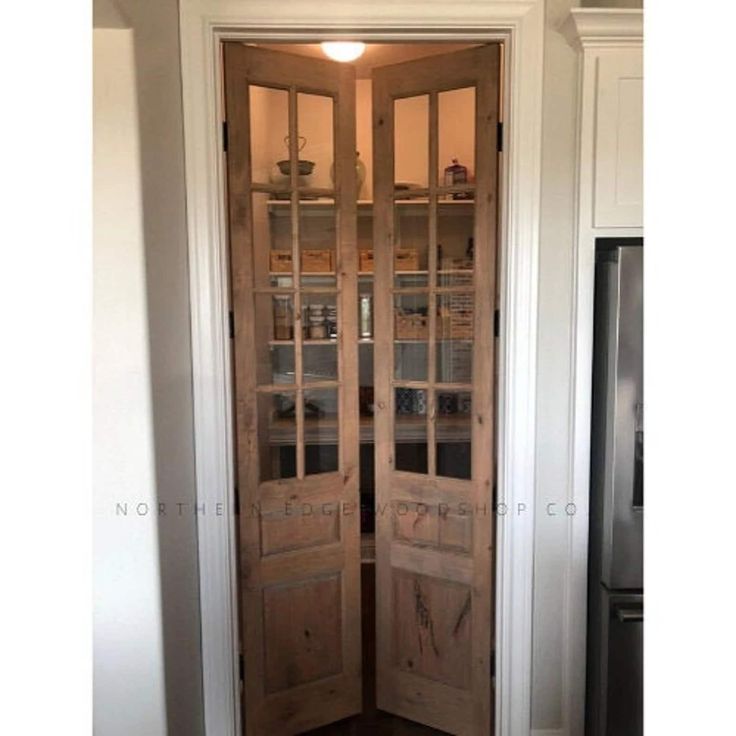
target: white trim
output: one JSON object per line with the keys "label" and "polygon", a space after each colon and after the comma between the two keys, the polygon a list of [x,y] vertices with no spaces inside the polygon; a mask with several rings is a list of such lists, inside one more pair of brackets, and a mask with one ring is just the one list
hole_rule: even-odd
{"label": "white trim", "polygon": [[[542,0],[508,0],[504,2],[427,0],[398,3],[385,1],[292,0],[288,3],[265,3],[254,0],[182,0],[180,13],[187,186],[197,482],[198,504],[230,503],[232,483],[231,400],[227,330],[227,276],[223,173],[220,145],[219,40],[229,38],[311,40],[359,35],[364,40],[464,40],[504,39],[507,46],[506,169],[503,175],[501,285],[502,328],[499,355],[499,501],[514,509],[523,503],[527,512],[519,517],[498,516],[496,732],[499,736],[526,736],[530,733],[536,358],[537,332],[537,283],[541,142],[543,7]],[[236,657],[237,611],[235,528],[232,516],[218,518],[208,514],[198,518],[205,720],[207,734],[236,736],[239,722],[239,698]]]}
{"label": "white trim", "polygon": [[639,9],[574,8],[573,8],[568,19],[561,29],[566,38],[574,45],[578,45],[584,48],[588,46],[600,46],[625,44],[629,42],[641,44],[643,37],[643,10]]}
{"label": "white trim", "polygon": [[595,239],[599,237],[643,237],[643,228],[593,228],[595,152],[595,125],[597,56],[600,49],[641,47],[643,43],[643,11],[575,8],[562,29],[571,44],[583,51],[579,71],[576,185],[576,234],[574,247],[572,325],[572,356],[569,476],[568,502],[576,503],[577,512],[570,525],[565,580],[563,690],[564,733],[570,736],[580,736],[584,733],[588,539],[588,525],[591,413],[592,405],[593,315]]}

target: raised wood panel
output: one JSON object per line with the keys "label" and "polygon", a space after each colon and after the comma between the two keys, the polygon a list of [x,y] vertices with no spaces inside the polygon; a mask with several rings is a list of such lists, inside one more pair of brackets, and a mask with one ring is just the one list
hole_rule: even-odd
{"label": "raised wood panel", "polygon": [[435,680],[456,688],[469,689],[471,676],[470,639],[472,612],[470,587],[402,570],[393,569],[393,591],[396,614],[393,620],[394,655],[396,666],[405,671],[424,678]]}
{"label": "raised wood panel", "polygon": [[342,671],[342,652],[341,639],[342,625],[341,587],[339,574],[322,579],[301,581],[294,584],[265,588],[263,592],[265,679],[266,692],[273,693],[337,674]]}
{"label": "raised wood panel", "polygon": [[641,227],[643,223],[643,74],[641,49],[636,48],[601,50],[597,59],[594,164],[594,227]]}
{"label": "raised wood panel", "polygon": [[268,514],[260,514],[262,552],[264,556],[338,542],[340,538],[340,512],[331,505],[326,505],[326,510],[320,506],[316,510],[310,503],[295,510],[284,509]]}

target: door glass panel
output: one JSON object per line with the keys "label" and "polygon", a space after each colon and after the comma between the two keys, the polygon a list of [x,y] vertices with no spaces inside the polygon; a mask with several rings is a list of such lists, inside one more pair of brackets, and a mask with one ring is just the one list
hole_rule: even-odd
{"label": "door glass panel", "polygon": [[[475,181],[475,87],[467,87],[438,93],[438,163],[439,167],[438,180],[440,186],[466,187]],[[442,194],[445,198],[454,200],[473,199],[472,191],[455,191]]]}
{"label": "door glass panel", "polygon": [[273,200],[268,193],[253,192],[252,197],[253,258],[254,282],[255,288],[268,287],[292,287],[293,283],[291,221],[289,202]]}
{"label": "door glass panel", "polygon": [[429,95],[418,96],[396,99],[394,103],[394,180],[396,189],[410,194],[413,189],[428,188],[429,160]]}
{"label": "door glass panel", "polygon": [[327,342],[332,342],[336,344],[338,327],[338,318],[337,295],[333,292],[307,292],[302,294],[302,315],[301,320],[303,332],[303,339],[305,343],[317,344]]}
{"label": "door glass panel", "polygon": [[321,344],[315,345],[310,345],[305,342],[303,349],[303,370],[304,382],[307,383],[318,381],[336,381],[338,377],[337,344],[325,345]]}
{"label": "door glass panel", "polygon": [[474,203],[469,201],[441,201],[438,206],[437,224],[438,260],[437,286],[472,286],[475,250],[474,235]]}
{"label": "door glass panel", "polygon": [[289,187],[288,166],[288,150],[283,140],[288,134],[288,94],[286,90],[250,85],[249,90],[250,113],[251,157],[251,176],[253,184],[257,186],[269,185],[284,189]]}
{"label": "door glass panel", "polygon": [[436,380],[441,383],[470,383],[472,379],[473,315],[473,292],[437,294],[437,311]]}
{"label": "door glass panel", "polygon": [[437,475],[462,479],[471,479],[471,448],[472,408],[471,393],[467,391],[460,392],[436,391],[436,453]]}
{"label": "door glass panel", "polygon": [[397,380],[408,380],[423,381],[427,380],[428,366],[428,340],[429,336],[428,297],[426,293],[415,294],[399,294],[395,295],[394,326],[394,375]]}
{"label": "door glass panel", "polygon": [[299,214],[299,240],[301,263],[301,285],[307,287],[334,287],[336,283],[337,254],[336,249],[336,211],[334,199],[323,198],[317,199],[300,199]]}
{"label": "door glass panel", "polygon": [[[297,93],[297,114],[299,137],[299,188],[307,188],[334,189],[333,177],[334,147],[334,101],[332,97],[305,93]],[[305,199],[304,195],[299,199]]]}
{"label": "door glass panel", "polygon": [[410,200],[397,202],[394,209],[395,220],[394,229],[395,238],[394,259],[394,283],[397,288],[427,286],[428,280],[429,207],[426,201],[422,202]]}
{"label": "door glass panel", "polygon": [[326,389],[312,389],[304,391],[305,451],[305,471],[306,475],[336,471],[339,466],[339,453],[338,388],[328,388]]}
{"label": "door glass panel", "polygon": [[255,361],[256,367],[256,378],[258,385],[268,385],[278,383],[294,383],[294,332],[293,296],[289,294],[269,294],[257,293],[254,298],[256,320],[254,324],[256,349]]}
{"label": "door glass panel", "polygon": [[394,431],[395,447],[395,470],[427,474],[427,390],[398,387],[394,391],[395,421]]}
{"label": "door glass panel", "polygon": [[261,482],[272,480],[296,477],[296,429],[295,392],[286,393],[258,393],[257,398],[259,466]]}

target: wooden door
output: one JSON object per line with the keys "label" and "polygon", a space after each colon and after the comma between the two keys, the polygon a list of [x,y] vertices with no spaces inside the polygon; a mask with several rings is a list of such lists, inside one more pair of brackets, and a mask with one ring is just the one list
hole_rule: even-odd
{"label": "wooden door", "polygon": [[[350,66],[228,42],[224,46],[228,142],[227,163],[236,397],[237,469],[240,505],[241,642],[244,658],[244,731],[251,736],[293,735],[361,711],[360,590],[356,344],[357,275],[354,69]],[[334,187],[327,173],[334,159]],[[320,170],[308,164],[312,152]]]}
{"label": "wooden door", "polygon": [[[377,615],[377,707],[453,734],[491,734],[493,709],[492,672],[494,524],[493,505],[494,441],[494,331],[497,195],[497,140],[500,46],[491,45],[377,69],[373,76],[373,96],[376,302],[375,333],[377,530],[376,535]],[[442,151],[444,131],[464,123],[474,156],[463,162],[471,174],[463,184],[447,167],[457,152]],[[409,155],[423,162],[415,181],[403,181]]]}

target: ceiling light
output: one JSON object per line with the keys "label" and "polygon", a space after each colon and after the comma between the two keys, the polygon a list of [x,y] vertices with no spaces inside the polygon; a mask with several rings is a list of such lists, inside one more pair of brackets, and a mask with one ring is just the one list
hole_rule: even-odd
{"label": "ceiling light", "polygon": [[340,62],[348,62],[353,61],[361,56],[365,50],[365,43],[361,42],[321,42],[322,51],[330,58]]}

